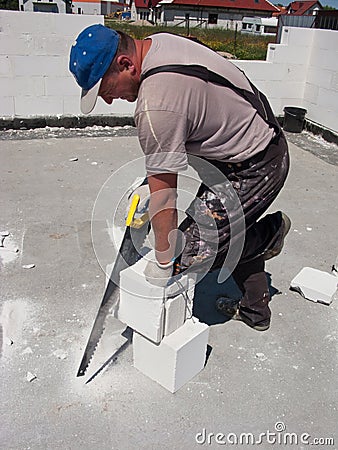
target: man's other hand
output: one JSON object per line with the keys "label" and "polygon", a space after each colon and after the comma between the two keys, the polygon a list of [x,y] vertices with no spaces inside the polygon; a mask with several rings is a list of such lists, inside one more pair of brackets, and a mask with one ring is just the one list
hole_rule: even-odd
{"label": "man's other hand", "polygon": [[167,284],[173,273],[173,262],[169,262],[168,264],[161,264],[157,261],[153,260],[149,260],[144,270],[144,274],[148,282],[154,285],[161,287],[165,287]]}

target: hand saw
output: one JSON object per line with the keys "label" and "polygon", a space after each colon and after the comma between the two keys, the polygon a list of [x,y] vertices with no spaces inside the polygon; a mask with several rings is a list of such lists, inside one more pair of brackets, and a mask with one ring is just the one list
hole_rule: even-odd
{"label": "hand saw", "polygon": [[[132,199],[126,221],[126,230],[109,279],[90,335],[83,356],[77,375],[78,377],[84,375],[105,328],[105,320],[109,311],[118,303],[119,297],[119,284],[120,272],[126,268],[134,264],[139,260],[141,256],[139,252],[150,229],[150,225],[148,211],[144,212],[145,206],[140,212],[139,217],[134,217],[140,201],[140,196],[135,194]],[[142,184],[147,184],[146,178]]]}

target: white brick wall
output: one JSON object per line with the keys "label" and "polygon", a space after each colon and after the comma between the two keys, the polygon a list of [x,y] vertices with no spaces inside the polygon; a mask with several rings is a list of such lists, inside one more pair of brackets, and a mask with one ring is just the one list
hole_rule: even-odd
{"label": "white brick wall", "polygon": [[[79,99],[80,95],[80,90],[68,69],[68,60],[70,48],[79,32],[87,26],[96,23],[103,23],[103,16],[73,15],[8,11],[2,10],[0,14],[0,116],[6,117],[13,116],[22,116],[27,117],[49,115],[80,115]],[[106,114],[133,115],[134,105],[126,102],[116,101],[112,106],[106,105],[100,98],[93,114]]]}
{"label": "white brick wall", "polygon": [[338,31],[322,30],[310,30],[314,32],[313,45],[312,51],[308,67],[308,75],[305,84],[304,101],[303,106],[308,110],[307,117],[317,123],[323,124],[330,129],[338,132]]}
{"label": "white brick wall", "polygon": [[[9,11],[2,10],[0,16],[0,116],[19,116],[23,114],[28,117],[46,115],[80,115],[79,100],[80,89],[68,70],[68,57],[71,44],[82,29],[94,23],[103,23],[103,17],[97,15],[51,14]],[[281,45],[271,44],[267,56],[267,61],[234,61],[270,99],[275,114],[282,115],[284,106],[297,106],[306,108],[308,119],[332,130],[338,133],[338,104],[337,100],[338,84],[338,31],[286,27],[283,31]],[[114,101],[111,107],[99,99],[93,114],[133,115],[135,105],[121,100]]]}
{"label": "white brick wall", "polygon": [[250,61],[233,61],[237,65],[243,69],[252,80],[269,98],[276,115],[283,115],[283,107],[289,106],[303,107],[307,109],[306,118],[338,133],[338,31],[297,28],[288,27],[283,30],[281,45],[270,44],[266,62]]}

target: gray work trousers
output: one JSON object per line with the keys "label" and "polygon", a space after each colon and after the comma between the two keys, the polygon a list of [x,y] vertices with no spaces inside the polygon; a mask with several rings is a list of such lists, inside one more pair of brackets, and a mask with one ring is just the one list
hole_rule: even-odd
{"label": "gray work trousers", "polygon": [[[273,139],[266,149],[253,157],[241,163],[233,164],[216,161],[208,161],[224,174],[237,195],[241,205],[245,221],[245,229],[244,246],[237,265],[232,274],[243,294],[241,305],[242,313],[255,324],[262,323],[270,319],[270,311],[268,304],[270,299],[268,286],[264,268],[264,251],[271,248],[278,237],[278,231],[281,226],[281,213],[269,214],[260,219],[275,199],[283,186],[289,170],[289,159],[287,142],[282,132],[281,135]],[[210,271],[221,267],[227,255],[230,239],[236,239],[236,236],[231,236],[228,214],[229,208],[225,208],[221,198],[208,186],[202,183],[195,199],[187,210],[188,216],[180,226],[186,241],[183,251],[177,261],[178,265],[178,271],[182,272],[193,264],[198,270],[212,260]],[[218,232],[217,244],[213,239],[208,240],[208,231],[204,232],[203,227],[207,228],[203,221],[206,216],[212,217],[216,224]]]}

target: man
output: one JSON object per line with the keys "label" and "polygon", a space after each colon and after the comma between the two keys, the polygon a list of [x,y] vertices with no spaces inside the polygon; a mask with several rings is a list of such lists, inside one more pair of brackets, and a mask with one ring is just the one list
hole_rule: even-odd
{"label": "man", "polygon": [[[94,25],[81,32],[71,50],[69,68],[82,88],[81,107],[83,113],[91,112],[99,95],[109,105],[117,97],[132,102],[137,100],[135,118],[140,144],[146,156],[146,166],[151,197],[150,208],[152,227],[154,232],[156,261],[148,263],[145,273],[147,278],[154,282],[161,280],[166,282],[173,274],[177,225],[176,194],[178,173],[188,168],[188,156],[194,155],[222,174],[225,180],[223,190],[203,183],[192,206],[195,221],[188,217],[181,226],[186,242],[182,253],[177,259],[176,273],[195,265],[196,270],[208,263],[209,270],[221,267],[226,257],[230,243],[230,217],[240,209],[244,215],[246,230],[244,247],[233,275],[243,295],[239,303],[223,297],[217,300],[216,307],[218,311],[259,331],[269,329],[271,312],[268,305],[270,297],[264,266],[264,261],[280,253],[284,239],[290,227],[290,221],[284,213],[269,214],[258,220],[271,204],[284,184],[289,166],[287,143],[266,101],[237,67],[208,48],[186,38],[164,33],[153,35],[144,40],[138,40],[100,25]],[[216,82],[209,82],[199,77],[175,72],[161,71],[148,76],[151,70],[165,65],[188,66],[207,68],[212,76],[216,75]],[[218,238],[216,243],[209,236],[205,218],[210,218],[216,223]],[[235,193],[241,208],[228,209],[233,199],[230,191]],[[219,76],[229,81],[224,85],[217,81]]]}

